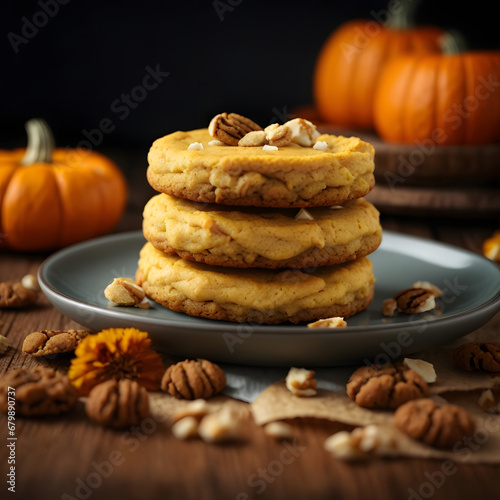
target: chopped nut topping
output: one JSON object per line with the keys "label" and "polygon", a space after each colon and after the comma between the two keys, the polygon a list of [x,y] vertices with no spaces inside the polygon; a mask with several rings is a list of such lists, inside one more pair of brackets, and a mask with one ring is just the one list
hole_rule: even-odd
{"label": "chopped nut topping", "polygon": [[385,316],[393,316],[394,314],[397,309],[397,302],[394,298],[391,298],[384,300],[382,306],[382,314]]}
{"label": "chopped nut topping", "polygon": [[280,125],[274,124],[265,128],[266,138],[271,146],[282,147],[289,145],[292,140],[293,133],[291,129],[285,125]]}
{"label": "chopped nut topping", "polygon": [[267,151],[277,151],[278,149],[278,147],[277,146],[265,145],[264,145],[262,149],[262,150]]}
{"label": "chopped nut topping", "polygon": [[194,142],[189,145],[187,149],[190,150],[196,150],[200,151],[204,150],[202,143],[198,142]]}
{"label": "chopped nut topping", "polygon": [[107,286],[104,292],[105,297],[116,305],[123,306],[133,306],[141,308],[149,308],[150,304],[146,298],[144,290],[131,279],[129,278],[119,277],[121,278],[115,278],[111,284]]}
{"label": "chopped nut topping", "polygon": [[309,323],[307,326],[311,328],[317,328],[315,327],[324,328],[333,328],[346,327],[347,324],[342,317],[331,317],[333,318],[321,319],[313,323]]}
{"label": "chopped nut topping", "polygon": [[265,425],[264,430],[267,435],[276,439],[289,439],[293,437],[293,430],[292,426],[284,422],[275,421]]}
{"label": "chopped nut topping", "polygon": [[315,371],[300,368],[292,367],[289,372],[286,378],[286,386],[294,396],[301,397],[308,397],[316,395],[317,381],[314,379]]}
{"label": "chopped nut topping", "polygon": [[436,381],[437,377],[434,367],[431,363],[418,359],[404,358],[403,362],[406,366],[420,375],[424,379],[426,383],[433,383]]}
{"label": "chopped nut topping", "polygon": [[210,146],[225,146],[226,144],[219,140],[215,139],[216,140],[209,141],[208,144]]}
{"label": "chopped nut topping", "polygon": [[253,131],[246,134],[243,138],[238,141],[238,146],[246,147],[250,147],[261,146],[266,144],[266,135],[264,131]]}
{"label": "chopped nut topping", "polygon": [[9,346],[9,341],[5,336],[1,335],[0,336],[0,355],[3,355],[7,350]]}
{"label": "chopped nut topping", "polygon": [[40,286],[39,286],[37,278],[33,275],[32,274],[28,274],[22,277],[21,283],[24,288],[38,292],[40,291]]}
{"label": "chopped nut topping", "polygon": [[314,144],[313,149],[323,151],[327,149],[328,147],[328,145],[326,141],[318,141]]}
{"label": "chopped nut topping", "polygon": [[301,208],[294,218],[297,220],[314,220],[314,218],[305,208]]}
{"label": "chopped nut topping", "polygon": [[251,120],[245,117],[235,113],[222,113],[215,116],[211,121],[208,128],[208,131],[211,136],[223,142],[228,145],[238,145],[239,140],[243,138],[248,133],[253,131],[262,130],[260,126]]}
{"label": "chopped nut topping", "polygon": [[187,416],[179,420],[174,423],[171,428],[172,433],[177,439],[184,440],[196,437],[198,436],[198,432],[199,422],[195,417]]}

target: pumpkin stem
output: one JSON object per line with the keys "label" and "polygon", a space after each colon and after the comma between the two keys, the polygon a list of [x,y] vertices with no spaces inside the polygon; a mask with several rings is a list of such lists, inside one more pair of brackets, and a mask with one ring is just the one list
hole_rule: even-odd
{"label": "pumpkin stem", "polygon": [[421,0],[400,0],[397,5],[397,9],[395,8],[392,10],[390,19],[388,23],[388,27],[392,29],[406,29],[410,28],[414,26],[414,16],[418,6]]}
{"label": "pumpkin stem", "polygon": [[52,156],[55,145],[53,135],[47,123],[41,119],[30,119],[25,125],[28,138],[28,143],[25,155],[21,161],[21,165],[27,166],[42,162],[46,162],[48,163],[52,161]]}
{"label": "pumpkin stem", "polygon": [[455,30],[449,30],[442,35],[440,40],[440,44],[442,49],[443,54],[449,55],[461,53],[467,51],[467,45],[466,41],[464,37],[459,31]]}

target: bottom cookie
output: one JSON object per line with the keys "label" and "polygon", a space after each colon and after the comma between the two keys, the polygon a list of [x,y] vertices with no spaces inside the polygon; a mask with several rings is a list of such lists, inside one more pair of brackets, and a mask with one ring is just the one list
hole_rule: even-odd
{"label": "bottom cookie", "polygon": [[336,316],[349,317],[367,307],[372,301],[375,281],[370,260],[365,257],[345,264],[323,267],[310,273],[305,270],[280,270],[234,269],[211,266],[182,259],[176,256],[164,254],[147,242],[140,254],[136,279],[150,298],[169,309],[199,317],[236,322],[252,322],[269,324],[309,322],[322,318]]}

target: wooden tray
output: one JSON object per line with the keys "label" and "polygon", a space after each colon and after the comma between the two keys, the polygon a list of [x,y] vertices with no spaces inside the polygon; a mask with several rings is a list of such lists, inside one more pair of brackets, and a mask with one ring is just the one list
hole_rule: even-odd
{"label": "wooden tray", "polygon": [[367,198],[382,212],[389,213],[421,215],[441,215],[449,217],[500,217],[500,144],[481,146],[439,146],[430,142],[411,145],[391,144],[383,141],[372,131],[365,131],[345,129],[321,121],[313,107],[307,106],[294,110],[295,115],[308,119],[317,125],[319,130],[324,133],[348,136],[356,136],[372,144],[375,149],[375,175],[377,183],[374,189]]}

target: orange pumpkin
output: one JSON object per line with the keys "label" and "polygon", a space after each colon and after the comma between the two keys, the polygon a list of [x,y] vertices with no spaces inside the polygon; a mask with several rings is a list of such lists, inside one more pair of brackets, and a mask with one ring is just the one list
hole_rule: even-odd
{"label": "orange pumpkin", "polygon": [[440,55],[407,55],[391,61],[386,67],[381,77],[374,101],[374,114],[376,130],[381,137],[388,142],[412,144],[425,141],[438,145],[477,145],[493,143],[500,141],[500,55],[500,51],[479,52],[447,53]]}
{"label": "orange pumpkin", "polygon": [[404,53],[440,53],[441,49],[439,41],[444,31],[434,27],[410,28],[409,11],[404,11],[398,16],[393,16],[391,22],[385,27],[373,20],[354,20],[340,26],[323,45],[317,60],[314,72],[314,97],[317,110],[324,121],[343,127],[369,129],[373,128],[373,98],[380,75],[387,62]]}
{"label": "orange pumpkin", "polygon": [[9,151],[0,151],[0,246],[21,251],[40,251],[58,248],[109,232],[122,216],[125,207],[127,195],[126,181],[117,166],[108,158],[94,151],[79,149],[54,148],[52,135],[46,123],[40,119],[27,122],[28,148]]}

